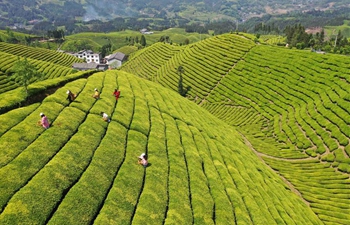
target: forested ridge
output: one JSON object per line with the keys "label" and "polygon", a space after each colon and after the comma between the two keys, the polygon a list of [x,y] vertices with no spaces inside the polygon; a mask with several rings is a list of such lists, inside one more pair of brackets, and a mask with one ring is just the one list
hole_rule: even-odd
{"label": "forested ridge", "polygon": [[[83,3],[77,0],[71,1],[36,1],[36,2],[20,0],[11,1],[5,0],[0,3],[0,27],[4,29],[8,26],[33,32],[38,34],[64,26],[67,34],[76,33],[84,31],[106,32],[127,29],[137,30],[146,27],[159,30],[177,26],[181,27],[192,24],[198,25],[219,23],[229,21],[233,24],[240,23],[240,30],[250,32],[257,23],[273,23],[282,30],[285,26],[301,22],[305,26],[315,26],[324,24],[337,25],[345,18],[349,18],[348,12],[349,4],[347,0],[339,0],[331,4],[321,1],[307,1],[297,0],[292,2],[284,0],[264,0],[260,1],[246,0],[232,1],[226,0],[214,1],[210,0],[202,1],[197,0],[189,1],[180,0],[174,1],[158,1],[128,0],[115,2],[110,0],[96,1],[88,0]],[[225,28],[224,24],[216,32],[217,34],[228,32],[233,29],[234,25]]]}

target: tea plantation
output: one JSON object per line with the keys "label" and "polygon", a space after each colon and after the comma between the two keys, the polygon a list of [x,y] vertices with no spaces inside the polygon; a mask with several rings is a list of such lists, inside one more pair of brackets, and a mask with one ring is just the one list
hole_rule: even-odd
{"label": "tea plantation", "polygon": [[[20,59],[27,58],[29,63],[35,66],[38,71],[43,75],[42,79],[50,79],[59,77],[63,77],[71,74],[74,72],[71,67],[74,62],[81,62],[81,59],[75,57],[67,54],[50,50],[39,48],[29,47],[21,45],[0,42],[0,94],[15,89],[19,86],[11,78],[12,72],[12,68],[15,63],[20,56]],[[33,80],[30,82],[34,82],[38,80]]]}
{"label": "tea plantation", "polygon": [[[156,49],[146,49],[136,59],[132,58],[122,69],[150,79],[178,92],[180,83],[178,67],[183,67],[181,86],[189,88],[188,98],[238,130],[248,146],[274,171],[293,185],[303,199],[325,224],[350,224],[350,143],[350,58],[345,56],[316,54],[310,51],[302,51],[257,44],[241,34],[223,34],[182,48],[159,66],[157,70],[144,68],[134,72],[131,68],[145,55],[152,54],[146,59],[157,59],[147,63],[152,65],[159,63],[163,52],[159,57]],[[169,50],[168,55],[173,53]]]}
{"label": "tea plantation", "polygon": [[[316,215],[283,181],[280,177],[260,161],[254,153],[246,146],[238,133],[231,127],[176,93],[153,83],[123,72],[109,71],[95,74],[86,79],[80,79],[69,83],[41,102],[24,108],[10,111],[0,116],[2,122],[0,173],[1,205],[0,224],[142,224],[245,224],[266,223],[270,224],[289,223],[293,221],[297,224],[323,224]],[[46,113],[52,126],[46,130],[36,124],[40,112]],[[150,165],[145,169],[137,163],[137,156],[143,152],[148,153]],[[77,99],[69,104],[65,93],[68,88],[78,95]],[[101,90],[101,99],[96,100],[90,96],[96,86]],[[121,90],[121,97],[117,103],[112,92],[116,86]],[[102,110],[111,116],[111,122],[107,123],[99,116]]]}
{"label": "tea plantation", "polygon": [[[18,88],[0,94],[0,199],[0,224],[263,224],[350,224],[350,58],[344,56],[322,55],[306,51],[299,51],[254,43],[249,36],[242,34],[222,34],[187,46],[175,46],[164,43],[156,43],[133,54],[120,70],[71,74],[62,77],[48,76],[46,80],[31,84],[30,91],[40,93],[52,87],[57,89],[38,102],[18,108],[11,107],[24,100],[12,96],[22,90]],[[41,112],[46,114],[52,126],[47,130],[38,124]],[[141,152],[149,155],[149,164],[146,169],[136,163]],[[66,98],[67,89],[78,95],[71,104]],[[188,91],[185,99],[178,93],[180,84]],[[101,98],[97,100],[92,97],[95,87],[101,91]],[[118,102],[112,93],[116,87],[122,92]],[[102,119],[101,111],[112,117],[109,123]],[[0,52],[14,55],[25,54],[2,50],[0,44]],[[68,66],[48,60],[58,68]],[[39,59],[29,57],[29,50],[26,57],[34,62]],[[4,70],[1,63],[0,70],[5,74],[10,66]]]}

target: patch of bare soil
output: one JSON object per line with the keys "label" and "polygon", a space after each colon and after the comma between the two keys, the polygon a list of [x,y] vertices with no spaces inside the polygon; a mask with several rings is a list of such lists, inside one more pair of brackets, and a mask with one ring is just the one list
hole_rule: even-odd
{"label": "patch of bare soil", "polygon": [[291,10],[285,9],[273,9],[269,6],[265,6],[265,9],[266,13],[271,14],[285,14],[289,12]]}
{"label": "patch of bare soil", "polygon": [[54,93],[59,87],[54,87],[52,88],[46,89],[46,90],[42,92],[29,97],[27,99],[24,103],[20,104],[23,106],[31,105],[31,104],[43,101],[46,97]]}
{"label": "patch of bare soil", "polygon": [[311,27],[313,28],[308,28],[304,31],[309,34],[313,34],[320,33],[322,31],[322,27]]}

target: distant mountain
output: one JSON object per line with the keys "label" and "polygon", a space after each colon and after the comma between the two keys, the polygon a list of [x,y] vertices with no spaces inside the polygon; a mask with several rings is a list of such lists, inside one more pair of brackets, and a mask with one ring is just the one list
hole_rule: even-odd
{"label": "distant mountain", "polygon": [[86,21],[98,19],[101,20],[109,20],[118,17],[153,17],[166,19],[173,18],[183,18],[195,21],[212,21],[224,19],[233,19],[243,21],[254,16],[262,16],[266,14],[281,14],[293,11],[299,11],[336,9],[342,7],[350,7],[349,0],[339,0],[331,2],[327,0],[311,1],[313,0],[296,0],[292,1],[286,0],[199,0],[168,0],[158,1],[152,0],[148,1],[144,0],[84,0],[73,0],[63,1],[41,0],[32,1],[22,0],[4,0],[0,2],[0,26],[7,26],[17,24],[18,26],[34,24],[39,21],[43,21],[54,22],[58,25],[63,22],[81,20]]}

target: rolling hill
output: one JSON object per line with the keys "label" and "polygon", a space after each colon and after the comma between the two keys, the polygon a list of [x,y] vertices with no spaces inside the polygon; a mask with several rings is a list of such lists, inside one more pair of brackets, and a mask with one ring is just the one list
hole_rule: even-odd
{"label": "rolling hill", "polygon": [[[144,224],[256,224],[261,222],[270,224],[287,223],[294,221],[298,224],[322,224],[316,215],[279,176],[266,166],[244,143],[240,134],[231,127],[195,104],[159,85],[123,72],[109,71],[95,74],[86,79],[80,79],[67,84],[46,98],[43,102],[9,112],[0,116],[0,121],[8,121],[8,118],[18,118],[5,123],[0,140],[1,147],[0,178],[1,195],[0,200],[0,224],[6,224],[92,224]],[[53,126],[47,130],[36,125],[40,112],[46,113]],[[137,156],[144,151],[149,155],[150,166],[145,169],[137,164]],[[67,88],[78,94],[76,101],[70,104],[65,98]],[[97,101],[90,96],[95,86],[101,90],[101,99]],[[117,103],[111,94],[115,87],[120,88],[122,95]],[[112,117],[111,123],[104,122],[99,114],[102,110]]]}
{"label": "rolling hill", "polygon": [[[246,143],[274,170],[289,181],[299,191],[301,196],[325,223],[347,224],[349,220],[349,209],[350,137],[350,86],[349,57],[336,55],[325,55],[312,52],[292,50],[281,47],[257,44],[242,34],[224,34],[180,48],[166,47],[160,43],[143,50],[133,57],[121,69],[161,84],[177,92],[180,85],[188,90],[187,97],[219,118],[238,129],[246,139]],[[183,67],[183,73],[179,73],[178,67]]]}
{"label": "rolling hill", "polygon": [[[127,30],[123,31],[105,33],[87,32],[70,35],[65,38],[65,42],[62,44],[61,49],[67,51],[78,51],[80,47],[84,49],[91,49],[97,52],[101,51],[101,47],[107,44],[111,44],[112,48],[114,51],[122,47],[127,46],[131,43],[127,39],[134,39],[136,44],[136,38],[140,41],[142,34],[138,31]],[[212,36],[208,34],[192,33],[187,33],[185,29],[175,28],[171,28],[166,30],[160,31],[156,31],[150,35],[144,35],[146,40],[147,46],[153,44],[157,42],[163,37],[169,36],[169,42],[175,43],[179,45],[185,43],[186,39],[191,43],[196,42]]]}
{"label": "rolling hill", "polygon": [[[165,43],[156,43],[133,54],[121,69],[97,73],[55,85],[55,93],[50,93],[41,101],[16,109],[4,111],[0,117],[0,224],[236,224],[348,224],[350,220],[350,160],[349,130],[350,75],[349,71],[350,59],[345,56],[323,54],[258,44],[253,41],[254,37],[243,33],[233,33],[215,36],[186,46],[176,46]],[[47,131],[37,124],[40,112],[44,112],[52,125]],[[143,151],[149,155],[149,167],[145,169],[137,163],[137,158]],[[69,103],[66,99],[67,88],[77,94],[76,101]],[[116,102],[112,93],[115,88],[121,89],[121,98]],[[111,123],[106,123],[101,119],[101,111],[111,116]],[[94,88],[101,90],[101,99],[95,100],[92,96]],[[180,83],[187,92],[186,99],[178,94]],[[1,104],[12,93],[4,93]],[[42,82],[56,83],[54,78]]]}
{"label": "rolling hill", "polygon": [[343,7],[345,8],[349,6],[348,0],[326,1],[311,1],[297,0],[293,1],[281,0],[263,0],[259,1],[251,0],[222,0],[218,1],[208,0],[203,1],[197,0],[155,1],[133,0],[123,0],[119,1],[105,0],[96,1],[92,0],[82,0],[60,1],[44,0],[36,1],[14,0],[5,0],[0,3],[0,24],[3,25],[23,24],[32,25],[40,21],[47,21],[59,24],[77,21],[102,20],[110,20],[117,17],[129,18],[132,17],[155,18],[171,19],[172,18],[183,18],[190,21],[200,21],[204,22],[209,20],[214,21],[229,19],[243,21],[254,16],[260,16],[268,14],[276,15],[297,11],[308,11],[313,8],[320,11],[337,9]]}
{"label": "rolling hill", "polygon": [[[5,112],[8,110],[18,106],[28,101],[27,97],[38,98],[34,96],[46,89],[61,85],[67,82],[87,75],[91,73],[91,71],[85,72],[76,71],[72,69],[72,64],[76,62],[82,62],[82,60],[62,52],[54,51],[48,49],[31,47],[19,44],[11,44],[3,42],[0,42],[0,108],[0,112]],[[24,58],[28,60],[29,63],[35,67],[38,72],[42,75],[40,78],[35,78],[29,81],[30,82],[28,95],[23,91],[23,87],[20,87],[19,84],[14,81],[13,76],[14,75],[13,66],[18,60],[23,60]]]}
{"label": "rolling hill", "polygon": [[[37,71],[43,74],[42,80],[63,77],[67,76],[75,72],[71,67],[74,62],[82,62],[79,58],[63,53],[45,49],[40,48],[28,47],[23,45],[4,43],[6,42],[0,42],[0,54],[1,52],[0,61],[0,94],[15,89],[19,86],[10,78],[13,73],[12,68],[14,64],[18,59],[18,57],[27,58],[29,62],[36,67]],[[31,80],[32,83],[38,80]]]}

